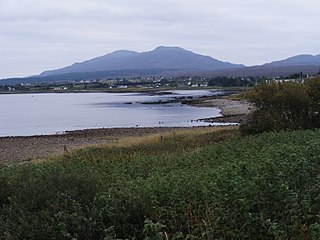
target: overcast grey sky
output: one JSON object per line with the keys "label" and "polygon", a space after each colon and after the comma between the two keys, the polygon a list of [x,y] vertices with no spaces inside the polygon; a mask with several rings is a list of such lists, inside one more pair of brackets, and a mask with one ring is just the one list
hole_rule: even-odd
{"label": "overcast grey sky", "polygon": [[140,52],[149,51],[160,45],[171,46],[179,46],[198,53],[211,56],[220,60],[249,65],[254,65],[276,60],[303,53],[320,54],[320,31],[319,27],[320,19],[320,0],[314,0],[156,0],[4,0],[0,0],[0,78],[38,74],[45,70],[58,68],[108,53],[120,49],[126,49]]}

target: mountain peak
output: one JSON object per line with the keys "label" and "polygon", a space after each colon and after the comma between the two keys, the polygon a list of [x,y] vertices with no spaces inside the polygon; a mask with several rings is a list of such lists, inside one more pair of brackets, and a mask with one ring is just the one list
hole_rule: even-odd
{"label": "mountain peak", "polygon": [[156,47],[153,51],[166,51],[175,50],[184,51],[188,51],[184,49],[176,46],[160,46]]}
{"label": "mountain peak", "polygon": [[128,57],[135,56],[139,54],[138,52],[126,50],[119,50],[115,51],[104,56],[122,57]]}

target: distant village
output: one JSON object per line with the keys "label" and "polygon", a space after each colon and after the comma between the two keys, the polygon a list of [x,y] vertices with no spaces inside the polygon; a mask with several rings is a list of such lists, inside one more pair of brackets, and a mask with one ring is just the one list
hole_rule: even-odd
{"label": "distant village", "polygon": [[63,82],[47,83],[29,83],[13,85],[0,85],[0,93],[34,92],[76,92],[99,91],[116,91],[135,90],[166,89],[179,88],[179,89],[219,87],[250,87],[255,85],[259,82],[264,80],[281,82],[288,81],[299,81],[303,82],[305,79],[317,77],[320,74],[312,75],[300,73],[296,73],[286,77],[267,78],[265,77],[233,77],[219,76],[210,78],[193,76],[193,77],[147,77],[125,78],[105,78]]}

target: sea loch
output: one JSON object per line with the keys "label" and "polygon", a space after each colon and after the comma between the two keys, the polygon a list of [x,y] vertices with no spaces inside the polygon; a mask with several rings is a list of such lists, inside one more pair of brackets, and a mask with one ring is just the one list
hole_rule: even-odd
{"label": "sea loch", "polygon": [[180,103],[152,104],[142,104],[146,102],[166,101],[171,99],[183,97],[194,97],[209,96],[221,94],[221,91],[215,90],[195,90],[191,91],[174,91],[170,94],[160,95],[153,95],[137,93],[77,93],[55,94],[26,94],[0,95],[0,110],[1,114],[0,123],[0,136],[25,136],[54,134],[70,130],[75,130],[93,128],[134,127],[173,127],[204,126],[209,124],[196,120],[200,119],[220,116],[219,109],[213,108],[202,108],[187,106]]}

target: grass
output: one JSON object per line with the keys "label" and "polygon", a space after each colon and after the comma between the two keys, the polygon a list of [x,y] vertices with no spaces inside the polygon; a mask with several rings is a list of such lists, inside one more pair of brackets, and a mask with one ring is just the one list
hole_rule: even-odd
{"label": "grass", "polygon": [[135,137],[129,137],[121,139],[108,145],[108,146],[121,147],[130,147],[138,145],[147,145],[148,148],[150,144],[155,145],[160,143],[172,146],[171,144],[175,143],[180,145],[180,147],[184,147],[188,144],[195,144],[198,146],[202,146],[206,145],[210,141],[214,141],[219,139],[217,138],[225,139],[232,135],[238,135],[238,126],[227,126],[225,127],[201,128],[180,129],[166,132],[162,133],[153,134],[145,136],[139,138]]}
{"label": "grass", "polygon": [[246,99],[245,96],[245,92],[239,92],[241,93],[237,93],[231,94],[225,97],[225,99],[237,101],[240,101]]}
{"label": "grass", "polygon": [[207,133],[202,131],[172,133],[162,136],[162,143],[159,135],[144,138],[123,140],[112,146],[93,147],[73,152],[50,161],[39,163],[0,169],[0,239],[240,239],[317,239],[320,235],[320,179],[320,130],[274,133],[241,138],[237,129],[225,129],[227,130]]}

